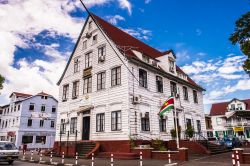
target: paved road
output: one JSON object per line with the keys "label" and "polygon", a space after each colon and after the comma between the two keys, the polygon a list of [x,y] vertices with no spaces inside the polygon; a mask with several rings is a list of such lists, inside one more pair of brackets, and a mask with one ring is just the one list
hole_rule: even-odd
{"label": "paved road", "polygon": [[[14,161],[13,165],[24,166],[34,166],[34,164],[35,163],[30,163],[18,161]],[[0,166],[5,165],[9,165],[5,162],[1,162],[0,165]],[[39,164],[35,164],[37,166],[45,166],[40,164]]]}

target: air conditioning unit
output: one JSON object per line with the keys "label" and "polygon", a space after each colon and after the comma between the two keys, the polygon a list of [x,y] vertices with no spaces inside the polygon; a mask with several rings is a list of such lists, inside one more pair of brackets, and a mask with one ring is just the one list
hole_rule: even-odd
{"label": "air conditioning unit", "polygon": [[98,59],[99,62],[101,62],[105,61],[105,56],[100,56]]}
{"label": "air conditioning unit", "polygon": [[133,98],[133,103],[136,104],[140,103],[141,101],[141,97],[138,95],[134,95]]}
{"label": "air conditioning unit", "polygon": [[90,38],[92,35],[92,33],[88,32],[86,34],[86,38]]}

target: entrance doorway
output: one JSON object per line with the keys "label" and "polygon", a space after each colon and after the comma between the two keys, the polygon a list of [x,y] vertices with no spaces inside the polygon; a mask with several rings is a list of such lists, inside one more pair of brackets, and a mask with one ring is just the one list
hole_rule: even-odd
{"label": "entrance doorway", "polygon": [[89,140],[90,128],[90,116],[86,116],[88,117],[83,117],[83,119],[82,124],[83,122],[82,129],[82,140]]}

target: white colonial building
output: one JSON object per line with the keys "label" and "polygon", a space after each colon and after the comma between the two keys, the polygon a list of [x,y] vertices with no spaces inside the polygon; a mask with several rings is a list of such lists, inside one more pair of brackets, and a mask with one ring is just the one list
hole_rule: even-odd
{"label": "white colonial building", "polygon": [[242,100],[240,100],[235,98],[228,102],[218,103],[212,104],[211,110],[210,111],[210,115],[212,122],[212,123],[214,135],[216,137],[224,138],[222,137],[231,137],[235,136],[237,137],[246,139],[250,141],[250,99]]}
{"label": "white colonial building", "polygon": [[60,90],[59,99],[56,141],[75,141],[76,137],[78,141],[83,140],[128,140],[132,137],[137,137],[144,139],[157,139],[167,140],[171,139],[170,130],[174,128],[173,112],[169,112],[162,120],[158,114],[162,105],[167,98],[171,95],[175,96],[175,106],[177,113],[178,122],[183,132],[187,125],[192,125],[197,132],[205,131],[205,117],[203,107],[203,93],[204,89],[198,85],[176,65],[176,57],[173,51],[160,52],[96,16],[92,15],[94,17],[88,17],[78,39],[74,49],[65,69],[58,83]]}
{"label": "white colonial building", "polygon": [[2,111],[0,115],[0,140],[9,141],[13,142],[18,147],[22,147],[23,144],[26,144],[28,149],[41,148],[49,148],[53,147],[55,138],[55,132],[57,112],[57,106],[58,102],[54,97],[48,94],[42,92],[35,95],[13,92],[10,96],[10,103],[6,105],[2,106]]}

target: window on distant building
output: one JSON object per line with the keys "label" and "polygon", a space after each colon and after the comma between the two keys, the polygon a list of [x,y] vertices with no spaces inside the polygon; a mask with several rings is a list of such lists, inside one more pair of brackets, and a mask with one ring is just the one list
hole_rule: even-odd
{"label": "window on distant building", "polygon": [[84,87],[83,92],[84,94],[89,93],[93,92],[92,91],[92,77],[85,77],[84,80]]}
{"label": "window on distant building", "polygon": [[36,136],[36,143],[40,143],[45,144],[46,142],[46,136]]}
{"label": "window on distant building", "polygon": [[160,117],[159,122],[160,128],[160,132],[166,132],[166,119],[162,117]]}
{"label": "window on distant building", "polygon": [[111,114],[111,130],[114,131],[121,130],[121,111],[113,111]]}
{"label": "window on distant building", "polygon": [[34,103],[30,103],[29,108],[30,111],[34,111],[34,108],[35,104]]}
{"label": "window on distant building", "polygon": [[141,69],[139,69],[139,86],[146,88],[147,88],[147,72],[145,70]]}
{"label": "window on distant building", "polygon": [[104,130],[105,118],[105,114],[103,113],[99,113],[101,114],[97,114],[96,117],[96,131],[99,132],[103,132]]}
{"label": "window on distant building", "polygon": [[184,100],[188,100],[188,91],[187,87],[183,86],[183,92]]}
{"label": "window on distant building", "polygon": [[52,120],[51,123],[50,127],[53,128],[55,127],[55,121]]}
{"label": "window on distant building", "polygon": [[14,108],[14,112],[16,112],[17,106],[15,104]]}
{"label": "window on distant building", "polygon": [[15,119],[13,119],[13,127],[15,124]]}
{"label": "window on distant building", "polygon": [[78,98],[79,90],[79,81],[74,81],[76,82],[73,82],[72,97],[72,99],[74,99]]}
{"label": "window on distant building", "polygon": [[18,112],[20,109],[20,105],[18,105]]}
{"label": "window on distant building", "polygon": [[196,121],[197,125],[197,129],[198,133],[201,133],[201,124],[200,120],[198,120]]}
{"label": "window on distant building", "polygon": [[80,57],[74,59],[74,73],[81,71],[80,70],[80,63],[79,58]]}
{"label": "window on distant building", "polygon": [[186,119],[186,127],[189,128],[187,127],[192,127],[192,123],[191,119],[187,118]]}
{"label": "window on distant building", "polygon": [[44,120],[40,120],[40,127],[43,127],[44,125]]}
{"label": "window on distant building", "polygon": [[193,95],[194,103],[198,103],[198,99],[197,92],[196,90],[193,90]]}
{"label": "window on distant building", "polygon": [[83,42],[83,50],[87,49],[87,40],[86,40],[84,41]]}
{"label": "window on distant building", "polygon": [[242,110],[242,104],[240,102],[238,105],[237,103],[237,108],[238,110]]}
{"label": "window on distant building", "polygon": [[90,68],[92,65],[92,52],[88,52],[90,53],[85,54],[85,69]]}
{"label": "window on distant building", "polygon": [[102,73],[98,73],[97,76],[97,90],[100,90],[105,89],[105,76],[106,76],[105,72],[100,72]]}
{"label": "window on distant building", "polygon": [[44,106],[46,105],[42,105],[41,108],[41,112],[45,112],[46,107]]}
{"label": "window on distant building", "polygon": [[75,117],[73,118],[71,118],[70,125],[70,134],[74,134],[76,132],[77,126],[77,118]]}
{"label": "window on distant building", "polygon": [[52,113],[55,113],[56,111],[56,106],[52,106]]}
{"label": "window on distant building", "polygon": [[163,81],[162,77],[158,76],[156,76],[156,80],[157,92],[163,93]]}
{"label": "window on distant building", "polygon": [[32,143],[33,141],[33,136],[27,136],[23,135],[22,138],[22,143],[25,144]]}
{"label": "window on distant building", "polygon": [[60,130],[61,134],[65,134],[66,132],[66,125],[65,121],[66,123],[65,119],[61,119]]}
{"label": "window on distant building", "polygon": [[114,86],[122,84],[121,83],[121,67],[116,67],[112,69],[111,72],[111,86]]}
{"label": "window on distant building", "polygon": [[6,120],[5,124],[5,128],[9,127],[8,126],[8,120]]}
{"label": "window on distant building", "polygon": [[97,34],[93,36],[92,45],[93,43],[93,45],[97,43]]}
{"label": "window on distant building", "polygon": [[68,99],[69,91],[69,84],[63,86],[63,91],[62,100],[65,101]]}
{"label": "window on distant building", "polygon": [[28,119],[28,121],[27,126],[30,127],[32,126],[32,119]]}
{"label": "window on distant building", "polygon": [[101,46],[103,47],[99,47],[98,50],[98,63],[104,61],[106,54],[106,46]]}
{"label": "window on distant building", "polygon": [[149,113],[148,112],[144,114],[146,115],[143,117],[141,117],[141,130],[144,131],[150,131],[150,124],[149,117]]}
{"label": "window on distant building", "polygon": [[171,96],[175,97],[177,93],[177,87],[175,82],[170,82],[171,94]]}

